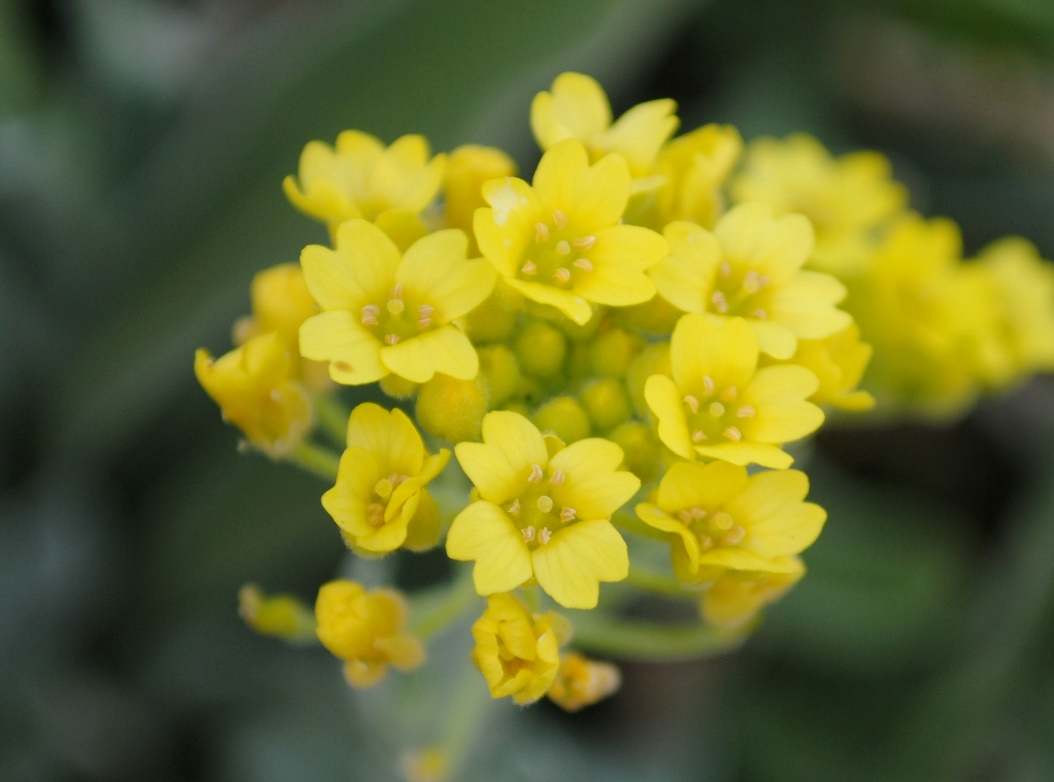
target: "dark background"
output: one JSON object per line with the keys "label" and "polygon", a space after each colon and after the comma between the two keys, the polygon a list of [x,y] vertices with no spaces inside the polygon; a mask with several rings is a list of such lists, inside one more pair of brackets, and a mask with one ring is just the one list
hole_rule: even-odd
{"label": "dark background", "polygon": [[[227,349],[231,322],[248,309],[248,284],[255,270],[291,259],[325,232],[286,204],[279,185],[306,143],[354,126],[389,141],[407,132],[425,132],[439,151],[469,142],[501,145],[529,172],[538,158],[527,123],[530,98],[564,69],[588,71],[607,87],[617,113],[646,98],[675,97],[686,130],[709,121],[734,122],[746,137],[808,130],[836,151],[873,147],[889,155],[919,210],[959,220],[968,253],[1005,233],[1030,236],[1047,258],[1054,253],[1054,4],[1039,0],[826,1],[568,0],[425,2],[0,0],[0,780],[383,780],[394,778],[390,759],[441,722],[468,724],[471,708],[447,691],[417,692],[397,682],[378,692],[349,696],[332,657],[255,636],[236,617],[236,589],[249,580],[310,599],[340,569],[345,550],[319,503],[322,483],[256,455],[242,456],[191,371],[194,348]],[[710,662],[627,666],[621,694],[573,718],[547,705],[488,704],[483,727],[466,732],[469,780],[1050,780],[1054,774],[1054,392],[1048,378],[982,405],[955,423],[847,421],[824,430],[809,455],[814,497],[829,510],[829,526],[806,557],[811,573],[739,653]],[[439,649],[434,666],[465,667],[459,640],[446,663]],[[478,676],[458,687],[483,690]]]}

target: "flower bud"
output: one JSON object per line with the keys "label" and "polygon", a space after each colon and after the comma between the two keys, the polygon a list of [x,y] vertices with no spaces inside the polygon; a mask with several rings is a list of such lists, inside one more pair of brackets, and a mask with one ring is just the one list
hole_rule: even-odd
{"label": "flower bud", "polygon": [[432,379],[420,386],[416,403],[415,413],[417,421],[422,429],[451,443],[479,439],[482,419],[488,408],[488,397],[485,377],[481,373],[471,380],[460,380],[438,373]]}
{"label": "flower bud", "polygon": [[530,375],[544,378],[555,374],[562,369],[567,350],[567,339],[560,329],[545,321],[538,319],[533,319],[526,322],[515,339],[514,349],[522,371]]}
{"label": "flower bud", "polygon": [[550,431],[556,434],[564,443],[569,444],[590,436],[591,429],[588,415],[579,403],[571,397],[566,396],[554,398],[536,410],[533,417],[533,422],[543,432]]}
{"label": "flower bud", "polygon": [[629,419],[632,413],[632,407],[624,385],[620,380],[612,377],[595,381],[583,388],[580,397],[595,431],[606,432]]}

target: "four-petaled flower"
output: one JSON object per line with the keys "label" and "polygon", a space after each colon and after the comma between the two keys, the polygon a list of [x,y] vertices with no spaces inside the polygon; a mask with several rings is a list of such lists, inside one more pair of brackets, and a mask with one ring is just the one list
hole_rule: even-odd
{"label": "four-petaled flower", "polygon": [[467,238],[460,229],[441,230],[416,241],[403,255],[382,231],[365,220],[351,220],[339,226],[336,250],[316,245],[307,246],[300,257],[309,291],[324,311],[305,321],[300,330],[300,349],[305,358],[328,361],[333,380],[352,385],[371,383],[393,374],[415,383],[427,382],[437,371],[464,380],[474,378],[479,368],[478,357],[468,337],[451,322],[467,314],[489,295],[496,280],[493,270],[483,259],[466,260]]}
{"label": "four-petaled flower", "polygon": [[452,559],[475,562],[473,574],[477,591],[484,595],[512,590],[534,577],[545,592],[567,608],[591,608],[597,605],[600,581],[620,581],[628,575],[628,554],[625,542],[609,520],[612,514],[632,497],[641,483],[632,473],[616,470],[624,459],[621,447],[599,437],[581,440],[557,451],[550,457],[542,433],[522,415],[497,410],[484,416],[482,427],[483,443],[460,443],[454,448],[459,462],[481,496],[454,519],[447,538],[447,553]]}
{"label": "four-petaled flower", "polygon": [[428,548],[435,544],[441,528],[438,510],[425,487],[442,470],[451,454],[445,449],[431,456],[427,453],[420,435],[408,417],[398,409],[387,411],[373,403],[364,403],[355,408],[350,418],[347,431],[347,447],[340,460],[336,484],[322,495],[322,504],[340,528],[347,544],[358,553],[367,556],[379,556],[403,546],[416,550]]}
{"label": "four-petaled flower", "polygon": [[641,503],[636,506],[637,515],[650,526],[670,534],[673,570],[678,579],[686,583],[705,583],[713,581],[728,571],[752,573],[795,573],[799,568],[796,556],[816,540],[826,519],[826,512],[816,504],[804,502],[809,486],[807,476],[798,470],[766,471],[748,477],[745,467],[718,461],[706,465],[684,462],[673,465],[660,482],[654,503]]}
{"label": "four-petaled flower", "polygon": [[480,250],[508,285],[532,301],[553,306],[581,325],[592,316],[592,304],[623,306],[645,302],[654,295],[655,287],[644,272],[668,253],[667,241],[659,234],[646,228],[619,224],[630,194],[630,173],[625,159],[619,154],[607,155],[591,167],[582,143],[570,138],[555,145],[542,157],[531,185],[515,177],[490,180],[483,187],[483,195],[490,207],[477,209],[473,227]]}
{"label": "four-petaled flower", "polygon": [[691,313],[681,317],[673,331],[670,352],[672,378],[661,374],[650,376],[645,385],[645,399],[658,421],[659,440],[677,455],[688,460],[719,459],[741,465],[753,463],[782,470],[794,461],[779,445],[802,438],[816,430],[825,418],[819,407],[805,400],[819,387],[815,375],[803,367],[789,364],[757,368],[758,346],[754,331],[742,319],[734,318],[716,324],[703,315]]}

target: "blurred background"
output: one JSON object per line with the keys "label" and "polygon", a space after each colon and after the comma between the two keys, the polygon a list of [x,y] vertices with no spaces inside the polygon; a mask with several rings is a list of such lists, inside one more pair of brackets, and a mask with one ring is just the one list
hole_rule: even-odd
{"label": "blurred background", "polygon": [[[331,656],[254,636],[236,616],[236,592],[248,580],[310,599],[339,569],[345,550],[318,501],[324,484],[256,455],[244,456],[192,374],[193,349],[227,350],[231,322],[248,311],[248,284],[255,270],[295,258],[306,243],[325,241],[324,229],[288,206],[279,187],[306,142],[357,127],[389,141],[407,132],[425,133],[438,151],[469,142],[502,145],[529,171],[538,158],[527,123],[530,98],[564,69],[584,70],[607,87],[617,114],[641,99],[677,98],[685,130],[712,121],[736,123],[746,138],[807,130],[838,152],[867,147],[889,154],[917,209],[960,222],[968,254],[1001,235],[1021,233],[1054,257],[1054,5],[1044,0],[757,0],[601,0],[325,2],[314,0],[0,0],[0,780],[389,780],[404,734],[461,717],[449,691],[410,695],[411,725],[393,729],[387,712],[404,696],[397,683],[379,694],[350,695]],[[622,693],[574,717],[543,703],[523,711],[506,702],[491,705],[466,780],[1054,780],[1054,385],[1039,379],[948,424],[848,422],[825,430],[812,447],[813,498],[829,510],[827,530],[805,557],[811,573],[738,653],[705,662],[626,666]]]}

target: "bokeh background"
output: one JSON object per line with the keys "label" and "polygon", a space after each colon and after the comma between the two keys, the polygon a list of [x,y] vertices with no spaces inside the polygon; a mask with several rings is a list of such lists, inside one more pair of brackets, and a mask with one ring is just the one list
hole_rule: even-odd
{"label": "bokeh background", "polygon": [[393,755],[440,723],[470,723],[468,710],[485,709],[463,778],[485,780],[1054,780],[1054,385],[1042,378],[949,423],[850,421],[824,431],[809,454],[814,498],[829,509],[828,529],[805,557],[811,573],[739,652],[716,660],[662,665],[628,664],[621,694],[575,717],[542,703],[523,711],[508,703],[469,707],[451,690],[349,694],[334,658],[250,634],[236,615],[236,589],[246,581],[311,597],[343,565],[344,548],[319,504],[320,482],[235,448],[237,437],[192,378],[193,349],[226,350],[231,322],[248,309],[247,283],[259,268],[289,260],[325,234],[286,203],[279,187],[306,142],[354,126],[389,141],[407,132],[426,133],[439,151],[467,142],[501,145],[529,171],[538,157],[526,123],[530,98],[564,69],[589,72],[606,85],[617,113],[643,99],[675,97],[686,129],[711,121],[736,123],[746,137],[811,131],[837,152],[870,147],[889,154],[917,209],[960,221],[968,253],[1004,234],[1024,234],[1054,257],[1054,5],[1044,0],[757,0],[600,0],[324,2],[314,0],[0,0],[0,780],[390,780]]}

